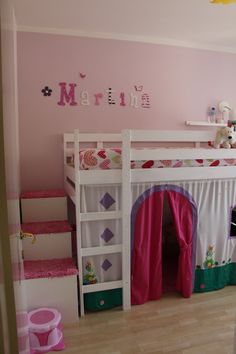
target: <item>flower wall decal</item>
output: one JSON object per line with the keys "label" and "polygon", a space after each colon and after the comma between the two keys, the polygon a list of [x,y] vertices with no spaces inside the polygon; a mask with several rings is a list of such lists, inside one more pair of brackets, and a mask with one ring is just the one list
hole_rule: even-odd
{"label": "flower wall decal", "polygon": [[41,90],[41,92],[42,92],[44,96],[51,96],[52,92],[52,88],[51,90],[48,86],[45,86],[44,89]]}

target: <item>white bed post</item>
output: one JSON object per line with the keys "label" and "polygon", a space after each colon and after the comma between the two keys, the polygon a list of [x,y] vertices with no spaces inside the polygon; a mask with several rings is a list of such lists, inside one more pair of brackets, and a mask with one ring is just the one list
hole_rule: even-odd
{"label": "white bed post", "polygon": [[82,264],[81,243],[81,220],[80,213],[81,215],[80,204],[80,177],[79,164],[80,166],[79,157],[79,130],[75,130],[74,133],[74,151],[75,173],[75,197],[76,203],[75,201],[76,215],[76,227],[77,259],[79,271],[79,283],[80,305],[80,312],[81,316],[84,316],[84,308],[83,287],[83,273]]}
{"label": "white bed post", "polygon": [[131,141],[130,139],[131,135],[129,130],[123,130],[122,133],[122,249],[122,268],[123,290],[123,310],[127,310],[131,308],[131,302],[130,279],[131,275],[130,256],[130,228],[131,206],[131,181],[130,158]]}

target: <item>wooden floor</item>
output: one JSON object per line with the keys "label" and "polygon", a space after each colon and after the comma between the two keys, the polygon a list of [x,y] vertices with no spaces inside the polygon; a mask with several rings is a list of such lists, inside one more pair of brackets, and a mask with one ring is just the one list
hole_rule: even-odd
{"label": "wooden floor", "polygon": [[234,353],[234,333],[236,321],[236,285],[218,291],[201,294],[193,294],[190,299],[184,299],[176,294],[166,295],[160,300],[137,306],[133,306],[131,311],[125,312],[118,309],[89,314],[82,318],[78,324],[65,327],[64,332],[66,347],[62,354],[141,354],[161,354],[165,353],[174,354],[230,354]]}

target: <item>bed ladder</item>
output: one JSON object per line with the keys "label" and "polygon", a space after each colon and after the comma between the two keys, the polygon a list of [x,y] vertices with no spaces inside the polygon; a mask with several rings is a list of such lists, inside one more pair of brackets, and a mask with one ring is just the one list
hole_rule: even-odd
{"label": "bed ladder", "polygon": [[[76,211],[76,215],[77,251],[77,256],[79,271],[79,282],[80,304],[80,315],[84,316],[85,311],[84,304],[84,294],[107,290],[122,288],[122,295],[123,299],[122,304],[123,310],[127,310],[131,308],[130,297],[130,216],[131,194],[130,171],[130,154],[123,155],[123,160],[122,177],[120,182],[122,185],[122,210],[116,211],[94,212],[82,213],[80,206],[80,190],[82,185],[80,182],[79,157],[78,150],[79,152],[79,131],[75,129],[74,136],[75,162],[76,186],[75,197],[76,201],[75,205]],[[83,285],[83,267],[82,263],[83,257],[109,254],[113,254],[116,253],[120,253],[122,260],[122,279],[115,281],[109,281],[86,285]],[[82,230],[82,223],[84,222],[100,220],[114,220],[116,219],[122,219],[122,242],[123,243],[109,246],[102,246],[86,248],[82,248],[81,240]],[[129,135],[127,131],[124,135],[122,150],[123,149],[128,152],[129,142]],[[101,143],[99,143],[99,148],[102,148]],[[113,183],[112,178],[109,183]]]}

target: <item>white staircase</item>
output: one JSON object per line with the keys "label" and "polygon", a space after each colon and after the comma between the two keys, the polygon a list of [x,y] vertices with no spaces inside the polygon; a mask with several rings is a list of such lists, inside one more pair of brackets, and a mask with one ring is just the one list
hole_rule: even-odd
{"label": "white staircase", "polygon": [[[25,283],[26,285],[28,311],[41,307],[52,307],[57,309],[62,315],[62,322],[66,323],[70,323],[78,321],[78,304],[77,277],[78,271],[72,256],[72,244],[71,235],[72,229],[67,220],[67,197],[64,191],[57,190],[51,191],[38,191],[22,193],[21,198],[22,233],[23,239],[22,238],[24,257]],[[34,238],[29,236],[33,234]]]}

